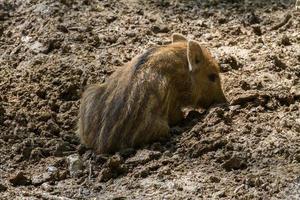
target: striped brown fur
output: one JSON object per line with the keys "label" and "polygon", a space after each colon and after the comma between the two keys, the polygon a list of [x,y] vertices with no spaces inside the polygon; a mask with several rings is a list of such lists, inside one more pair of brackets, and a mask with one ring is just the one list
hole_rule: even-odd
{"label": "striped brown fur", "polygon": [[[170,125],[174,125],[183,119],[182,108],[189,107],[207,107],[214,103],[226,102],[221,86],[218,66],[207,50],[199,45],[196,41],[188,41],[184,36],[177,34],[173,34],[171,44],[154,48],[135,58],[130,62],[112,74],[105,83],[88,87],[82,96],[79,117],[79,128],[78,133],[82,143],[89,147],[94,149],[97,153],[112,153],[119,150],[130,147],[135,147],[168,137],[170,133]],[[192,65],[192,70],[188,67]]]}

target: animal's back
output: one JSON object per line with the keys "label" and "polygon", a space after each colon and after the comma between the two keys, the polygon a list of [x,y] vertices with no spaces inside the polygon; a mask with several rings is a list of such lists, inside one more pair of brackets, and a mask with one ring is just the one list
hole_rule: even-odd
{"label": "animal's back", "polygon": [[[222,91],[219,79],[217,68],[214,61],[209,54],[196,43],[192,41],[187,43],[194,46],[188,46],[186,41],[174,42],[172,44],[151,49],[134,59],[129,63],[115,72],[108,79],[104,84],[90,87],[83,95],[80,109],[79,132],[82,142],[88,146],[93,148],[99,153],[111,153],[129,147],[134,147],[169,136],[169,126],[175,124],[183,118],[182,108],[190,106],[193,107],[200,105],[207,106],[216,102],[224,102],[226,99]],[[190,68],[192,64],[194,68]]]}
{"label": "animal's back", "polygon": [[[152,49],[138,57],[121,69],[116,71],[104,84],[93,86],[85,91],[82,98],[79,125],[79,134],[83,143],[90,147],[94,147],[98,153],[111,152],[124,148],[138,145],[157,139],[161,136],[161,132],[169,133],[168,123],[156,126],[156,123],[163,123],[168,120],[166,114],[171,105],[163,105],[167,98],[171,98],[169,84],[170,81],[166,73],[170,73],[169,67],[174,61],[165,54],[173,52],[162,48],[159,49]],[[158,129],[166,129],[164,130],[156,130]],[[158,51],[163,51],[163,54]],[[159,119],[164,117],[164,120]]]}

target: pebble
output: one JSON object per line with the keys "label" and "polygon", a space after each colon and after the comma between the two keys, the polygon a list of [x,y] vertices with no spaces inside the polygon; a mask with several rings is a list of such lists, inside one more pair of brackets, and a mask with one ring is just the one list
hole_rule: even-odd
{"label": "pebble", "polygon": [[171,170],[169,166],[165,166],[161,168],[158,173],[158,176],[171,175]]}
{"label": "pebble", "polygon": [[82,172],[83,168],[83,163],[79,155],[75,154],[74,154],[72,155],[71,155],[67,157],[68,169],[70,173],[71,176],[75,176],[81,172]]}
{"label": "pebble", "polygon": [[117,19],[117,16],[113,15],[111,15],[106,18],[107,23],[111,23]]}
{"label": "pebble", "polygon": [[156,25],[152,26],[152,29],[151,29],[153,33],[157,34],[158,33],[168,33],[170,31],[168,27],[169,26],[163,25]]}
{"label": "pebble", "polygon": [[12,175],[9,179],[9,182],[12,183],[13,186],[30,185],[32,181],[26,176],[25,176],[24,172],[21,171],[17,172],[18,173]]}
{"label": "pebble", "polygon": [[261,177],[257,176],[251,174],[247,176],[244,180],[245,185],[247,185],[251,187],[260,187],[263,183],[263,181],[259,178]]}
{"label": "pebble", "polygon": [[39,185],[40,185],[50,180],[51,178],[51,177],[50,173],[42,173],[44,174],[39,174],[35,176],[32,177],[32,184],[36,186]]}
{"label": "pebble", "polygon": [[60,141],[56,144],[55,149],[54,155],[57,156],[62,156],[64,152],[66,152],[72,150],[69,143],[64,141]]}
{"label": "pebble", "polygon": [[243,160],[241,160],[243,159],[235,156],[233,156],[222,164],[221,167],[228,171],[232,170],[243,169],[248,166],[246,164]]}
{"label": "pebble", "polygon": [[29,50],[30,48],[33,52],[38,53],[48,53],[50,48],[49,49],[49,45],[44,44],[38,41],[33,42],[32,44],[28,44],[29,46]]}
{"label": "pebble", "polygon": [[58,30],[64,33],[68,33],[69,31],[66,26],[65,26],[61,24],[57,25],[57,30]]}
{"label": "pebble", "polygon": [[51,192],[53,191],[53,186],[52,186],[48,183],[46,182],[42,184],[41,187],[44,191]]}
{"label": "pebble", "polygon": [[58,171],[58,169],[56,167],[52,166],[48,166],[47,171],[50,173],[54,173]]}
{"label": "pebble", "polygon": [[220,178],[215,176],[211,176],[210,175],[209,180],[214,183],[219,183],[220,182]]}
{"label": "pebble", "polygon": [[118,155],[115,155],[108,159],[107,164],[110,169],[116,169],[120,168],[120,167],[123,162],[122,158],[121,156],[117,154]]}
{"label": "pebble", "polygon": [[250,102],[259,97],[259,94],[255,92],[256,93],[245,93],[238,95],[236,95],[236,99],[235,97],[231,102],[231,105],[243,105],[247,103],[248,102]]}
{"label": "pebble", "polygon": [[133,164],[135,165],[140,164],[144,164],[150,161],[151,160],[159,158],[161,156],[161,152],[157,151],[152,151],[144,149],[145,150],[140,150],[132,157],[127,159],[126,162],[128,164]]}
{"label": "pebble", "polygon": [[213,194],[213,199],[218,199],[222,197],[226,197],[226,194],[224,190],[220,190],[222,191],[219,191]]}
{"label": "pebble", "polygon": [[98,177],[97,179],[101,182],[105,182],[109,180],[113,177],[113,175],[110,169],[108,168],[103,168],[100,172]]}

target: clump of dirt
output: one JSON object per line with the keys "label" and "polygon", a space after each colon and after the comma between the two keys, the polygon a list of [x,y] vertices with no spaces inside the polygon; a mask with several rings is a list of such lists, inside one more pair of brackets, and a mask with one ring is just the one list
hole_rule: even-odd
{"label": "clump of dirt", "polygon": [[[8,0],[0,3],[0,179],[0,195],[2,199],[24,198],[35,199],[53,199],[61,197],[73,199],[87,199],[97,197],[101,199],[160,199],[234,198],[245,199],[286,199],[299,198],[300,182],[299,178],[300,170],[300,55],[299,12],[294,9],[294,1],[187,1],[153,1],[141,2],[136,0],[126,1],[32,0],[24,1]],[[190,111],[183,122],[172,128],[173,136],[167,141],[150,144],[139,149],[126,149],[113,155],[96,155],[81,145],[75,133],[80,95],[86,86],[92,83],[101,83],[115,70],[148,47],[169,43],[172,32],[179,32],[197,40],[209,47],[220,63],[225,93],[231,103],[228,107],[214,107],[207,110]]]}

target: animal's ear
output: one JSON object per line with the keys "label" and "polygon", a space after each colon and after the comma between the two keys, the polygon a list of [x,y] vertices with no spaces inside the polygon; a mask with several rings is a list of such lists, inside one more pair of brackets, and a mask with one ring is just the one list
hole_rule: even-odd
{"label": "animal's ear", "polygon": [[190,40],[189,42],[188,40],[187,51],[187,57],[189,68],[190,71],[194,71],[200,67],[200,65],[204,58],[203,51],[203,50],[198,42],[194,41],[195,40]]}
{"label": "animal's ear", "polygon": [[178,33],[173,33],[172,36],[172,43],[177,42],[187,42],[187,38],[184,36]]}

